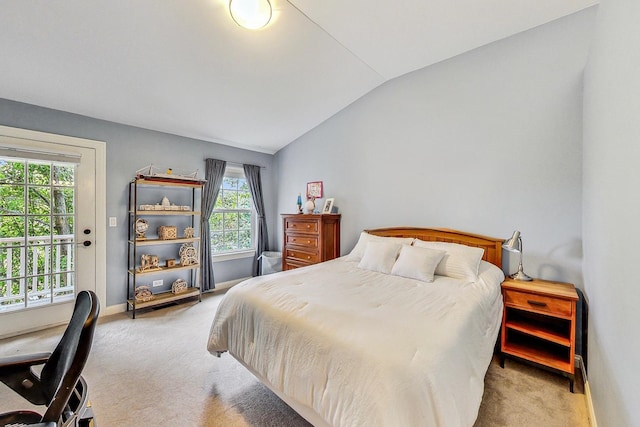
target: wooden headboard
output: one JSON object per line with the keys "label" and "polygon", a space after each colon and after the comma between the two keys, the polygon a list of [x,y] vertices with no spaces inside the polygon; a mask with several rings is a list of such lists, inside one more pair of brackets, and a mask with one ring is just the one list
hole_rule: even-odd
{"label": "wooden headboard", "polygon": [[365,230],[369,234],[386,237],[411,237],[426,241],[436,241],[463,244],[464,245],[483,248],[484,252],[483,259],[501,268],[502,268],[502,244],[505,240],[450,229],[407,227],[393,227],[391,228],[384,228]]}

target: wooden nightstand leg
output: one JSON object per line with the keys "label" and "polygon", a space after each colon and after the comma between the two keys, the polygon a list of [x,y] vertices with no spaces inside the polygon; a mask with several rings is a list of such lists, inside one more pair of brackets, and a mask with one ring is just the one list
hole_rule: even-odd
{"label": "wooden nightstand leg", "polygon": [[569,376],[570,384],[570,392],[573,393],[574,393],[574,385],[575,375],[571,375]]}
{"label": "wooden nightstand leg", "polygon": [[501,354],[500,357],[500,367],[503,368],[504,368],[505,357],[504,354]]}

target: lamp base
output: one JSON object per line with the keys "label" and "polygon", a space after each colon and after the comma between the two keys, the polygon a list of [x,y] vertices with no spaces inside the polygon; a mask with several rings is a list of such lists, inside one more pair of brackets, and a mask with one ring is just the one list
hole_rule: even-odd
{"label": "lamp base", "polygon": [[533,279],[522,271],[523,270],[519,270],[518,272],[509,276],[512,279],[522,281],[532,281]]}

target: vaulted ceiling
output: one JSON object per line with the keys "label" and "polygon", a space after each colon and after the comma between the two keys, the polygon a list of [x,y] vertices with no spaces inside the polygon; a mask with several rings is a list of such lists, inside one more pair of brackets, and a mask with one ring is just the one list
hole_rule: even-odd
{"label": "vaulted ceiling", "polygon": [[598,0],[349,0],[270,0],[275,12],[272,20],[264,29],[253,31],[243,29],[230,19],[227,0],[3,0],[0,4],[0,97],[111,121],[264,152],[273,153],[388,80],[591,6]]}

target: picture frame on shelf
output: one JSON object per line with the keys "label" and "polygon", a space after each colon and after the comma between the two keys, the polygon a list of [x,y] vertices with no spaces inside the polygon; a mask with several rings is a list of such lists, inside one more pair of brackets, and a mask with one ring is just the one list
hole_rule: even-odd
{"label": "picture frame on shelf", "polygon": [[315,199],[322,198],[323,196],[323,182],[321,181],[316,181],[312,182],[308,182],[307,184],[307,188],[306,195],[307,199],[313,198]]}
{"label": "picture frame on shelf", "polygon": [[322,211],[323,214],[328,214],[332,213],[332,211],[334,203],[334,198],[327,198],[324,203]]}

